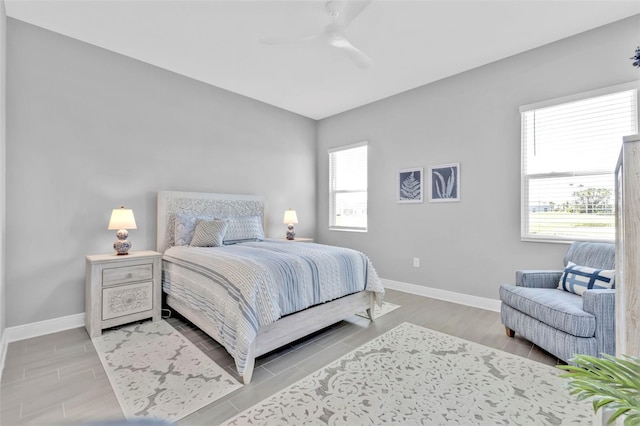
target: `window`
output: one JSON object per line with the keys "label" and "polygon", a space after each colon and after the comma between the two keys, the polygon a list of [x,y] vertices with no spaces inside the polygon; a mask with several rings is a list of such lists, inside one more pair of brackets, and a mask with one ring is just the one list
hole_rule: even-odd
{"label": "window", "polygon": [[614,192],[614,171],[622,144],[622,136],[635,134],[638,130],[637,85],[625,85],[535,105],[521,107],[522,131],[522,239],[527,240],[615,240]]}
{"label": "window", "polygon": [[365,142],[329,150],[329,161],[330,221],[329,226],[331,230],[367,231],[367,143]]}

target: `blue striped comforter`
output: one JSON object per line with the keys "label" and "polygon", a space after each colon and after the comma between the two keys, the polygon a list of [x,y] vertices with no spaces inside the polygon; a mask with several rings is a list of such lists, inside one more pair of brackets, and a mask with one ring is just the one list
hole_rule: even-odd
{"label": "blue striped comforter", "polygon": [[362,290],[376,292],[380,304],[384,291],[379,278],[367,257],[360,252],[345,248],[309,243],[292,243],[284,241],[270,240],[259,242],[249,242],[214,248],[179,246],[168,249],[163,256],[163,291],[203,314],[218,330],[218,340],[234,358],[239,375],[244,373],[248,351],[256,337],[259,327],[270,324],[285,315]]}

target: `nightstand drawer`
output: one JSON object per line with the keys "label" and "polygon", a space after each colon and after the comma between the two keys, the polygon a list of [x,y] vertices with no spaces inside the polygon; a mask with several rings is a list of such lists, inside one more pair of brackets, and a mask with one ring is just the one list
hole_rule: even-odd
{"label": "nightstand drawer", "polygon": [[103,277],[102,284],[104,287],[117,284],[122,284],[139,281],[152,280],[153,276],[153,266],[150,262],[149,264],[129,266],[124,267],[106,268],[103,271]]}
{"label": "nightstand drawer", "polygon": [[147,311],[153,309],[153,282],[149,281],[142,283],[104,288],[102,291],[102,320],[106,320],[130,314]]}

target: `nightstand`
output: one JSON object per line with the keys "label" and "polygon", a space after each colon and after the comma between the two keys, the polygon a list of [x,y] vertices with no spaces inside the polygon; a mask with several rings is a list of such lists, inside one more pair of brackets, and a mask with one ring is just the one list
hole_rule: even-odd
{"label": "nightstand", "polygon": [[100,336],[103,329],[151,317],[153,321],[161,320],[161,253],[153,251],[139,251],[119,256],[115,254],[97,255],[86,256],[85,311],[85,326],[91,338]]}
{"label": "nightstand", "polygon": [[292,240],[289,240],[285,238],[281,239],[281,240],[285,241],[294,242],[304,242],[308,243],[310,242],[312,243],[314,241],[313,238],[296,237]]}

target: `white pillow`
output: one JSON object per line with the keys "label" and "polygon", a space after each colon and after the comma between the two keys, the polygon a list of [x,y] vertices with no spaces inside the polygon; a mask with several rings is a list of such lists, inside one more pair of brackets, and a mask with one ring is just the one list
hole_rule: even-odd
{"label": "white pillow", "polygon": [[245,216],[247,217],[227,218],[228,226],[223,242],[226,245],[250,241],[263,241],[265,237],[261,218],[258,216]]}
{"label": "white pillow", "polygon": [[605,270],[576,265],[573,261],[568,263],[559,282],[558,289],[564,290],[582,296],[583,292],[588,289],[615,289],[615,270]]}

